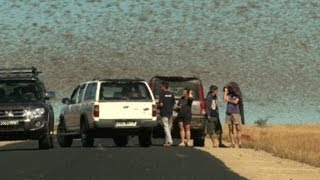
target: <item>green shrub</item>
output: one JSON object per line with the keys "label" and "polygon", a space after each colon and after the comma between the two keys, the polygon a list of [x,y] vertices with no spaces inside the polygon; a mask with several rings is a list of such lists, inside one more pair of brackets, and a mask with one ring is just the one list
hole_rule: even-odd
{"label": "green shrub", "polygon": [[269,118],[270,117],[265,117],[267,118],[262,119],[264,118],[260,118],[253,123],[259,127],[263,127],[267,126],[267,122]]}

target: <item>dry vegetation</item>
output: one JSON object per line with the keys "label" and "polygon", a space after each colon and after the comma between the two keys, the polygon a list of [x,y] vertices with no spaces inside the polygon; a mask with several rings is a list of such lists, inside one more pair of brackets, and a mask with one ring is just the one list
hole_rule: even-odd
{"label": "dry vegetation", "polygon": [[[312,125],[269,125],[264,127],[250,126],[243,126],[243,133],[244,145],[249,148],[260,150],[264,150],[273,154],[279,157],[284,158],[290,159],[320,167],[320,124],[316,124]],[[225,130],[225,138],[227,138],[227,130]]]}

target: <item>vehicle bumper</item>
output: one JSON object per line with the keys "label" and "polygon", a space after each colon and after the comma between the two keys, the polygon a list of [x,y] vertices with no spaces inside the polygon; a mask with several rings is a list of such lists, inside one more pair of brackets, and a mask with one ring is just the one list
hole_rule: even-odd
{"label": "vehicle bumper", "polygon": [[[106,128],[123,129],[127,129],[134,128],[132,129],[139,128],[151,128],[157,126],[157,121],[147,120],[120,120],[100,120],[96,122],[94,122],[94,128]],[[118,122],[136,122],[136,125],[134,126],[125,126],[117,127],[116,124]]]}
{"label": "vehicle bumper", "polygon": [[19,122],[19,125],[15,126],[0,126],[0,140],[28,140],[26,139],[36,140],[40,139],[47,130],[46,126],[46,122],[42,122],[44,123],[40,126],[39,127],[35,127],[33,123],[36,121],[32,121],[30,122]]}
{"label": "vehicle bumper", "polygon": [[136,122],[136,126],[123,126],[119,127],[115,124],[119,121],[117,120],[99,120],[99,122],[94,122],[93,127],[89,128],[89,133],[93,135],[94,137],[99,138],[108,138],[116,136],[122,136],[138,135],[142,132],[147,129],[151,131],[154,126],[155,128],[158,124],[157,121],[147,120],[124,120],[120,122]]}

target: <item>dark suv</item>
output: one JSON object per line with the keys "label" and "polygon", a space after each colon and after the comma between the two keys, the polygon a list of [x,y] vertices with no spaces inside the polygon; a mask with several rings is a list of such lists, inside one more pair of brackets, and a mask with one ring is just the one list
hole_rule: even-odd
{"label": "dark suv", "polygon": [[39,149],[46,149],[53,148],[53,142],[52,138],[54,129],[54,115],[53,108],[46,101],[55,96],[55,93],[51,92],[47,92],[43,83],[38,77],[40,72],[34,67],[29,68],[22,68],[0,69],[0,140],[23,140],[30,139],[39,141]]}
{"label": "dark suv", "polygon": [[[166,81],[169,83],[169,89],[175,96],[177,102],[180,97],[184,88],[190,88],[194,93],[194,99],[192,105],[192,120],[190,125],[192,138],[194,141],[193,146],[204,146],[205,137],[204,130],[204,124],[205,104],[203,88],[201,80],[197,77],[193,76],[194,77],[170,76],[154,76],[149,82],[149,86],[150,86],[154,94],[156,101],[159,99],[160,87],[161,82]],[[157,120],[159,125],[153,130],[153,138],[164,138],[163,124],[160,118],[158,116]],[[173,125],[172,134],[172,138],[180,138],[179,131],[179,127],[177,121],[174,121]],[[173,118],[175,118],[177,114],[174,111]]]}

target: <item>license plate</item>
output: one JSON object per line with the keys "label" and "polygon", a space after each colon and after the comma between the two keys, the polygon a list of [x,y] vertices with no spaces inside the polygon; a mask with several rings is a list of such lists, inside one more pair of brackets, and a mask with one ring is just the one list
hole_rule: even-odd
{"label": "license plate", "polygon": [[19,124],[19,122],[17,121],[0,121],[0,126],[14,126]]}
{"label": "license plate", "polygon": [[116,125],[114,126],[119,127],[133,127],[137,126],[137,122],[132,121],[128,121],[126,122],[116,122]]}

